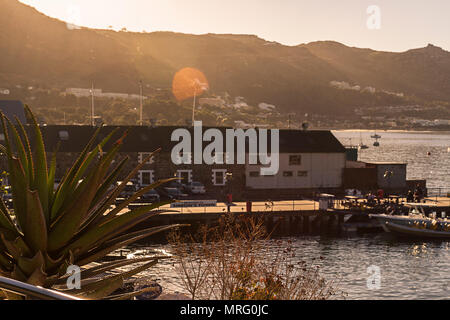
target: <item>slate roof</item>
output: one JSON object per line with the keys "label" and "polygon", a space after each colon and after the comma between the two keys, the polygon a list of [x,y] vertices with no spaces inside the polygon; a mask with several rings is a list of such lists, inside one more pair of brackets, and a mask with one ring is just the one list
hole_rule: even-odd
{"label": "slate roof", "polygon": [[[109,134],[112,130],[117,129],[117,132],[111,141],[115,141],[120,137],[122,132],[129,131],[121,150],[123,152],[151,152],[159,148],[163,148],[163,152],[170,152],[175,145],[179,143],[178,141],[171,142],[172,132],[181,127],[169,126],[154,127],[140,126],[103,126],[97,139],[98,142]],[[279,130],[280,153],[346,153],[345,148],[330,131],[323,131]],[[41,127],[47,151],[53,151],[59,142],[60,144],[59,151],[64,152],[81,152],[97,128],[89,126],[72,126],[49,125]],[[184,128],[191,132],[192,140],[192,147],[194,142],[194,136],[192,128]],[[225,140],[226,135],[225,130],[230,128],[218,128],[223,134]],[[268,130],[268,149],[271,150],[270,143],[270,130]],[[207,145],[211,142],[203,142],[203,146]],[[203,127],[203,133],[209,128]],[[246,150],[249,150],[247,142]],[[224,140],[224,151],[226,144]]]}
{"label": "slate roof", "polygon": [[25,115],[24,106],[22,102],[17,100],[0,100],[0,111],[3,112],[6,117],[14,123],[15,123],[15,119],[14,116],[16,116],[23,124],[27,123],[27,120]]}

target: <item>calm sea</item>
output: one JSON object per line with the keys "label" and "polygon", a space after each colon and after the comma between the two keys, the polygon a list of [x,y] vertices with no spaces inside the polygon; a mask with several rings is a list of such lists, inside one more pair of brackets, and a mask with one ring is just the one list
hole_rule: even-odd
{"label": "calm sea", "polygon": [[[338,238],[306,237],[282,239],[286,241],[291,240],[297,257],[302,260],[320,264],[323,276],[328,279],[338,281],[337,285],[339,289],[347,293],[347,299],[450,299],[450,241],[400,241],[385,234],[376,234],[365,236],[346,236]],[[372,146],[374,141],[370,136],[375,133],[367,131],[335,131],[335,135],[345,145],[358,145],[361,141],[370,147],[360,153],[359,158],[363,161],[383,161],[404,162],[408,164],[407,179],[426,179],[428,187],[450,189],[450,132],[433,133],[423,132],[377,132],[382,137],[378,148]],[[174,271],[173,261],[167,260],[143,275],[158,279],[159,283],[168,291],[183,291],[180,280]],[[373,273],[368,272],[369,267],[380,272],[379,288],[367,285],[368,279]],[[133,247],[131,251],[154,249],[170,252],[170,247],[166,245],[148,245],[144,247]],[[278,242],[269,240],[266,245],[274,250],[280,249]]]}
{"label": "calm sea", "polygon": [[419,179],[423,179],[427,180],[427,188],[443,188],[450,189],[450,132],[386,132],[382,131],[376,132],[383,138],[379,139],[380,147],[373,147],[374,140],[370,137],[376,133],[374,131],[334,131],[335,136],[345,145],[359,145],[361,141],[369,147],[369,149],[360,150],[358,160],[365,161],[400,162],[407,163],[407,179],[412,180]]}

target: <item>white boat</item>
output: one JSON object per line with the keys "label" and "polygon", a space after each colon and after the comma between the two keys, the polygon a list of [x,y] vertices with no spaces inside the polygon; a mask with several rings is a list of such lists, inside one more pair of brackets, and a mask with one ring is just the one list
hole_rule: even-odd
{"label": "white boat", "polygon": [[358,148],[361,149],[366,149],[370,148],[366,145],[362,143],[358,145]]}
{"label": "white boat", "polygon": [[419,203],[408,203],[404,205],[409,207],[408,215],[399,216],[395,216],[384,214],[371,214],[370,217],[377,219],[381,226],[386,232],[421,238],[423,237],[434,238],[450,238],[450,221],[446,217],[438,218],[434,212],[429,218],[426,213],[426,209],[436,209],[436,205]]}
{"label": "white boat", "polygon": [[371,138],[376,140],[373,145],[373,146],[378,147],[380,146],[380,143],[377,141],[382,138],[380,137],[382,136],[378,135],[375,131],[375,134],[371,136]]}

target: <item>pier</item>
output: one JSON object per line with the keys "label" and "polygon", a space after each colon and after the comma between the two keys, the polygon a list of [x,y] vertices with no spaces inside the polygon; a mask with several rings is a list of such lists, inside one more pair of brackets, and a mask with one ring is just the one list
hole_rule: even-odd
{"label": "pier", "polygon": [[[369,219],[368,214],[375,213],[385,213],[379,208],[367,208],[363,200],[356,200],[351,207],[349,200],[343,200],[333,200],[331,208],[321,209],[318,201],[310,200],[296,200],[271,202],[267,201],[251,202],[251,209],[246,202],[237,202],[232,204],[229,209],[225,203],[219,203],[215,206],[205,207],[172,207],[168,205],[163,206],[159,209],[171,211],[156,216],[139,225],[139,227],[150,227],[171,224],[187,224],[191,226],[186,228],[186,232],[196,232],[200,226],[205,225],[214,226],[220,218],[226,215],[243,216],[259,219],[263,221],[267,231],[273,236],[331,235],[340,235],[347,232],[355,232],[362,231],[371,232],[381,229],[377,222]],[[439,215],[443,212],[450,217],[450,198],[443,198],[427,202],[437,204],[436,209]],[[132,204],[131,209],[142,204]],[[388,204],[389,199],[384,202]],[[403,198],[400,202],[405,202]]]}

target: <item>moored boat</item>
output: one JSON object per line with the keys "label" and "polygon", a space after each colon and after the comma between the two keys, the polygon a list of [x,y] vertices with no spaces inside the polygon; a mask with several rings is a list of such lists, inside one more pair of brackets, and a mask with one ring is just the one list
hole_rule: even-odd
{"label": "moored boat", "polygon": [[437,207],[435,205],[416,203],[408,203],[404,205],[409,207],[408,215],[399,216],[395,216],[384,214],[371,214],[370,217],[377,219],[382,227],[386,232],[398,234],[415,237],[440,238],[450,238],[450,221],[446,217],[438,218],[435,212],[429,217],[427,216],[426,209],[432,209]]}
{"label": "moored boat", "polygon": [[450,239],[450,227],[445,231],[433,230],[425,228],[423,229],[416,226],[409,226],[401,225],[390,222],[386,222],[385,225],[390,232],[407,236],[415,237],[419,237],[443,239]]}

